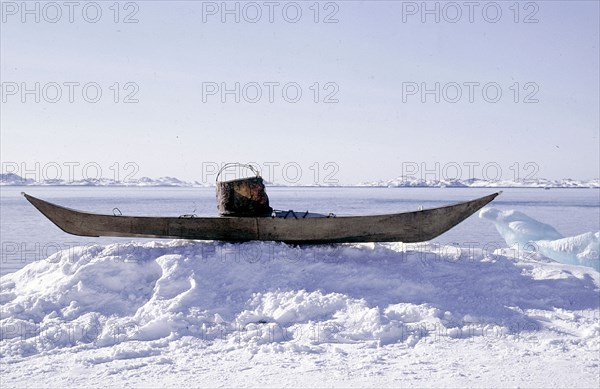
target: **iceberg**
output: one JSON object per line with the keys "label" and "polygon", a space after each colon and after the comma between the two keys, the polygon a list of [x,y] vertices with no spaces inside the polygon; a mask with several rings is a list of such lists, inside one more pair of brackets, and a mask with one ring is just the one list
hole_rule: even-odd
{"label": "iceberg", "polygon": [[521,212],[514,210],[501,211],[494,208],[484,208],[479,212],[479,217],[492,222],[508,246],[528,251],[534,251],[561,263],[588,266],[600,271],[600,232],[587,232],[576,236],[564,237],[552,226],[536,220]]}

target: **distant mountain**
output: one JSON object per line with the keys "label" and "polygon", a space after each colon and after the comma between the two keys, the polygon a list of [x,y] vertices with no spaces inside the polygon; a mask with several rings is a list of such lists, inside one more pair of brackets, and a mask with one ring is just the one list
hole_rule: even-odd
{"label": "distant mountain", "polygon": [[23,178],[15,174],[11,173],[6,174],[0,174],[0,185],[11,186],[21,186],[36,185],[35,180]]}
{"label": "distant mountain", "polygon": [[0,174],[0,186],[88,186],[111,187],[201,187],[210,185],[204,185],[198,182],[186,182],[173,177],[161,177],[157,179],[153,179],[148,177],[142,177],[136,180],[120,181],[105,178],[95,179],[85,179],[69,181],[58,179],[38,181],[27,178],[23,178],[13,173]]}
{"label": "distant mountain", "polygon": [[[513,181],[509,180],[491,181],[479,179],[455,180],[425,180],[410,176],[406,176],[393,179],[346,185],[309,185],[313,186],[340,186],[363,187],[380,187],[459,188],[575,188],[600,188],[600,180],[580,180],[568,179],[554,180],[542,179]],[[87,186],[110,187],[211,187],[215,184],[204,184],[197,181],[189,182],[173,177],[162,177],[155,179],[144,177],[135,180],[121,181],[106,178],[96,179],[86,179],[70,181],[62,180],[48,180],[38,181],[28,178],[23,178],[13,173],[0,174],[0,186]],[[271,186],[298,186],[293,184],[265,182]]]}
{"label": "distant mountain", "polygon": [[520,181],[504,180],[492,181],[479,179],[455,180],[425,180],[411,176],[403,176],[393,179],[361,183],[356,186],[377,187],[452,187],[459,188],[463,187],[480,188],[514,188],[600,188],[600,179],[590,180],[580,180],[566,179],[556,180],[540,179],[518,180]]}

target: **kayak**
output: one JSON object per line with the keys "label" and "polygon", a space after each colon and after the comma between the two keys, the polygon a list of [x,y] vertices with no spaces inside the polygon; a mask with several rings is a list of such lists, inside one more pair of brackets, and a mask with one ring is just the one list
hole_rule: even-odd
{"label": "kayak", "polygon": [[201,240],[213,240],[233,242],[254,241],[273,241],[297,244],[316,244],[366,242],[403,242],[408,243],[428,241],[442,234],[463,221],[497,197],[501,192],[473,200],[441,207],[402,213],[360,216],[336,216],[332,214],[307,214],[303,212],[281,211],[273,212],[271,216],[251,217],[228,216],[210,217],[197,217],[193,215],[174,217],[131,216],[98,214],[71,209],[42,200],[24,193],[26,199],[54,224],[67,233],[80,236],[101,237],[167,238]]}

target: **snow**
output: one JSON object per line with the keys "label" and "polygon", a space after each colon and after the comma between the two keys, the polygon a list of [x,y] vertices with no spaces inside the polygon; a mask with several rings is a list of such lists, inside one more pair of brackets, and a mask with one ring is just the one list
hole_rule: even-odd
{"label": "snow", "polygon": [[485,208],[479,212],[480,218],[491,221],[505,241],[510,246],[522,250],[538,252],[559,262],[578,265],[591,266],[600,272],[600,232],[588,232],[569,237],[564,237],[551,226],[538,221],[516,210],[509,210],[501,211],[494,208]]}
{"label": "snow", "polygon": [[[64,250],[0,278],[2,387],[115,386],[151,387],[168,386],[336,386],[527,386],[596,387],[600,382],[599,273],[591,268],[557,263],[539,254],[505,249],[492,252],[448,246],[388,244],[356,244],[298,247],[266,242],[237,244],[177,240],[85,246]],[[551,229],[540,224],[524,231],[554,234]],[[496,212],[496,223],[501,223],[502,212]]]}
{"label": "snow", "polygon": [[[77,240],[56,228],[23,199],[17,187],[2,190],[2,246],[7,252],[25,243],[25,250],[3,254],[2,269],[15,265],[0,281],[0,387],[284,387],[598,387],[600,383],[600,274],[593,268],[560,263],[556,255],[587,257],[597,252],[598,206],[596,190],[506,190],[479,218],[471,217],[437,241],[415,244],[356,244],[295,247],[272,242],[233,244],[206,241],[99,239]],[[358,215],[446,205],[489,194],[487,189],[422,189],[398,190],[358,188],[296,189],[277,188],[270,194],[281,204],[299,209],[308,203],[320,210],[350,210]],[[129,214],[196,212],[209,215],[214,214],[214,190],[189,188],[146,189],[37,187],[38,196],[78,209],[106,212],[116,205]],[[504,245],[494,225],[501,226],[514,243]],[[53,250],[36,250],[49,242]]]}

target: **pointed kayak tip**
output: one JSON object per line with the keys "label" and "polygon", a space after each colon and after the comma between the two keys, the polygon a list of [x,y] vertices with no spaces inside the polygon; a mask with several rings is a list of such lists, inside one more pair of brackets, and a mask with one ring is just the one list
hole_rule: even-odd
{"label": "pointed kayak tip", "polygon": [[24,192],[21,192],[21,196],[22,194],[27,200],[31,202],[31,200],[29,199],[34,198],[36,198]]}

